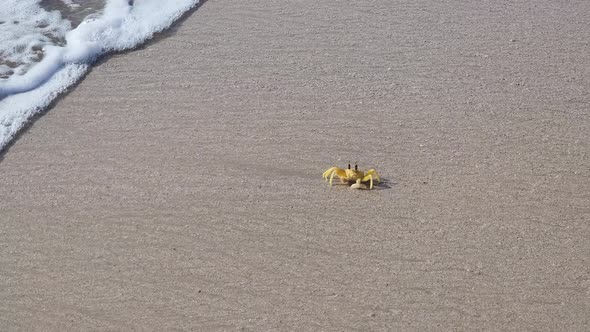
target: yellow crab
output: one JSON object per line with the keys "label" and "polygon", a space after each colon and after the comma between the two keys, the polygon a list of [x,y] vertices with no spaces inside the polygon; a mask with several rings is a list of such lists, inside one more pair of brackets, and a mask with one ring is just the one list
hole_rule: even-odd
{"label": "yellow crab", "polygon": [[367,189],[367,186],[363,182],[370,181],[369,189],[373,189],[373,182],[374,180],[378,182],[380,181],[379,176],[376,170],[372,169],[365,172],[358,170],[358,167],[355,163],[354,171],[349,163],[347,169],[342,169],[338,167],[332,167],[323,173],[323,178],[327,181],[329,180],[331,186],[334,176],[334,175],[338,176],[343,183],[353,184],[351,186],[352,189]]}

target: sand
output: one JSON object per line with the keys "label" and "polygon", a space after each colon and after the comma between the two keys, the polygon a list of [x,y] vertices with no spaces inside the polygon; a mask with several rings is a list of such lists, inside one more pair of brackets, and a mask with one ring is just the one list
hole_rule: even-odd
{"label": "sand", "polygon": [[[590,2],[520,1],[457,1],[453,3],[392,1],[226,1],[209,1],[155,41],[133,52],[106,57],[83,81],[24,132],[2,156],[0,171],[0,321],[3,330],[420,330],[590,330],[590,43]],[[379,171],[385,181],[373,191],[354,191],[340,184],[329,187],[320,176],[329,166],[345,166],[349,161]]]}

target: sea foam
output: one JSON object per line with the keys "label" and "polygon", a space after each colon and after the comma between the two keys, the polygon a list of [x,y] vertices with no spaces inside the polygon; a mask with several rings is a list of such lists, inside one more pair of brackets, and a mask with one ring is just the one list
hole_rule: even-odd
{"label": "sea foam", "polygon": [[[0,29],[11,23],[19,26],[7,29],[10,33],[3,36],[4,40],[0,39],[4,46],[0,47],[0,53],[8,63],[12,64],[12,68],[6,69],[7,65],[0,63],[0,78],[3,70],[13,72],[6,74],[7,78],[0,79],[0,151],[4,148],[22,127],[36,114],[42,111],[61,93],[81,78],[96,59],[105,53],[132,49],[168,27],[190,9],[198,4],[199,0],[108,0],[102,12],[91,15],[84,20],[74,29],[56,12],[47,12],[39,6],[40,0],[2,0],[8,2],[11,9],[0,12]],[[42,57],[39,62],[30,61],[36,57]]]}

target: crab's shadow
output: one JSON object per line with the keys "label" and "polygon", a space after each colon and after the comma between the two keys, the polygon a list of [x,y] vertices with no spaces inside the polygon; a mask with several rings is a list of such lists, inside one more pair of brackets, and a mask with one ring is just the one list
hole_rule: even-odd
{"label": "crab's shadow", "polygon": [[378,190],[390,189],[394,186],[398,185],[398,183],[396,182],[394,182],[388,179],[381,179],[381,181],[375,185],[375,183],[373,189]]}

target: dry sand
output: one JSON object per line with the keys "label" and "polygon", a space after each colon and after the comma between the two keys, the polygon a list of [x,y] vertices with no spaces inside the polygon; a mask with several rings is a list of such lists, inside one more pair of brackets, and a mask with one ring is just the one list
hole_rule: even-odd
{"label": "dry sand", "polygon": [[[78,86],[28,129],[4,154],[0,166],[0,324],[3,330],[167,330],[172,328],[202,330],[465,330],[590,330],[590,43],[590,1],[453,1],[353,1],[208,1],[159,40],[141,49],[104,60]],[[332,165],[344,166],[349,160],[364,168],[375,167],[387,181],[374,191],[353,191],[342,185],[330,187],[321,180],[321,173]]]}

